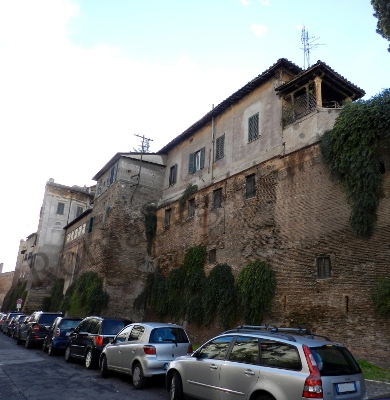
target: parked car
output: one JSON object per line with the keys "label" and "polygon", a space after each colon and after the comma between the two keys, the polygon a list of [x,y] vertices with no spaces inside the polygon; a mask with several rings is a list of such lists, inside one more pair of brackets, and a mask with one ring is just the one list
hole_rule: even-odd
{"label": "parked car", "polygon": [[20,316],[13,316],[8,323],[6,335],[10,337],[11,337],[14,329],[16,317],[17,318]]}
{"label": "parked car", "polygon": [[17,345],[25,341],[25,348],[30,348],[34,345],[39,343],[42,345],[43,341],[48,333],[48,329],[53,322],[55,318],[59,316],[63,316],[62,312],[51,312],[35,311],[25,323],[20,326],[18,339],[17,340]]}
{"label": "parked car", "polygon": [[192,353],[192,346],[186,332],[181,326],[173,324],[150,322],[143,323],[135,323],[128,326],[118,333],[112,342],[106,345],[102,352],[99,362],[100,362],[101,377],[107,377],[110,371],[115,371],[133,376],[133,384],[136,389],[142,389],[146,384],[146,378],[158,375],[165,375],[168,363],[177,357],[184,355],[188,355]]}
{"label": "parked car", "polygon": [[47,335],[43,342],[42,348],[43,352],[47,350],[49,355],[53,355],[59,350],[64,350],[66,347],[68,336],[77,326],[81,322],[82,318],[61,317],[57,317],[54,321],[50,327]]}
{"label": "parked car", "polygon": [[20,315],[16,317],[14,323],[13,331],[11,336],[16,340],[18,339],[19,335],[20,326],[27,321],[30,316],[24,315]]}
{"label": "parked car", "polygon": [[122,328],[130,324],[132,322],[128,319],[116,318],[104,318],[93,316],[84,318],[75,329],[68,337],[65,352],[65,361],[69,362],[74,358],[79,359],[84,361],[86,368],[91,369],[97,365],[101,353],[105,345],[109,343],[109,339],[113,339]]}
{"label": "parked car", "polygon": [[199,399],[216,400],[238,398],[242,399],[271,400],[312,399],[339,400],[343,398],[350,400],[361,400],[366,398],[364,378],[361,369],[350,352],[342,345],[334,342],[323,336],[311,334],[307,329],[278,328],[243,326],[224,333],[210,340],[189,356],[180,357],[169,364],[166,376],[166,384],[171,400],[183,399],[184,395],[193,396]]}
{"label": "parked car", "polygon": [[2,331],[2,326],[3,328],[4,321],[7,315],[8,314],[3,314],[1,315],[0,316],[0,331]]}
{"label": "parked car", "polygon": [[4,334],[8,334],[9,324],[12,318],[18,315],[22,315],[24,313],[18,312],[11,312],[7,314],[6,318],[5,318],[2,326],[2,330]]}

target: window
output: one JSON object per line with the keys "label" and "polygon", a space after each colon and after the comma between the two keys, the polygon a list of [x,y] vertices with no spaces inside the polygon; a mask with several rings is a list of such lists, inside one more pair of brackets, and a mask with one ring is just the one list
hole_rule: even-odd
{"label": "window", "polygon": [[224,157],[224,148],[225,134],[222,135],[216,139],[216,149],[215,160],[218,160]]}
{"label": "window", "polygon": [[190,199],[188,202],[188,218],[190,218],[194,217],[195,213],[195,199]]}
{"label": "window", "polygon": [[171,211],[171,209],[166,209],[165,212],[164,222],[164,226],[166,227],[170,225]]}
{"label": "window", "polygon": [[258,362],[259,351],[258,338],[248,337],[237,337],[237,338],[232,349],[229,357],[229,361],[238,362],[256,365]]}
{"label": "window", "polygon": [[209,250],[209,263],[211,264],[216,263],[216,249],[213,249]]}
{"label": "window", "polygon": [[203,148],[194,153],[191,153],[189,159],[189,173],[194,173],[204,168],[205,151],[205,147],[203,147]]}
{"label": "window", "polygon": [[79,207],[78,205],[76,213],[76,217],[80,216],[83,212],[83,207]]}
{"label": "window", "polygon": [[59,202],[57,206],[57,214],[63,215],[64,213],[65,204],[60,202]]}
{"label": "window", "polygon": [[231,341],[233,337],[228,336],[224,336],[213,340],[204,345],[199,352],[199,358],[203,358],[219,360],[224,360]]}
{"label": "window", "polygon": [[252,198],[256,196],[255,175],[255,174],[251,175],[246,177],[246,189],[245,198],[247,199]]}
{"label": "window", "polygon": [[111,186],[116,180],[117,172],[117,164],[115,164],[109,171],[107,182],[107,187]]}
{"label": "window", "polygon": [[300,357],[298,351],[296,347],[289,344],[284,343],[272,340],[262,339],[261,342],[261,364],[270,367],[281,368],[291,370],[301,370],[302,366],[301,365]]}
{"label": "window", "polygon": [[100,179],[98,183],[97,194],[98,197],[102,192],[102,179]]}
{"label": "window", "polygon": [[213,195],[213,207],[214,209],[221,208],[222,206],[222,188],[220,189],[214,190]]}
{"label": "window", "polygon": [[135,325],[132,329],[128,339],[130,341],[135,341],[141,339],[142,336],[145,330],[145,329],[143,326]]}
{"label": "window", "polygon": [[118,333],[115,339],[115,343],[120,343],[126,341],[128,335],[131,329],[131,326],[129,326],[127,327]]}
{"label": "window", "polygon": [[257,113],[249,118],[248,123],[248,142],[250,142],[258,138],[259,136],[259,113]]}
{"label": "window", "polygon": [[169,186],[171,186],[175,184],[177,180],[177,163],[170,168],[169,181]]}
{"label": "window", "polygon": [[317,270],[317,278],[322,279],[330,278],[331,276],[331,266],[330,257],[328,256],[320,256],[316,258]]}
{"label": "window", "polygon": [[94,217],[91,217],[89,221],[88,232],[89,233],[91,233],[93,228]]}

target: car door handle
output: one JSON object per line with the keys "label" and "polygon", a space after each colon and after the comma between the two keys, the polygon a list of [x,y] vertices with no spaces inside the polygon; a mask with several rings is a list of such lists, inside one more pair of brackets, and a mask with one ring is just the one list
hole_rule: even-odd
{"label": "car door handle", "polygon": [[245,375],[255,375],[255,372],[251,370],[246,370],[244,371]]}
{"label": "car door handle", "polygon": [[218,367],[214,364],[211,364],[210,367],[210,369],[212,369],[216,370],[217,368]]}

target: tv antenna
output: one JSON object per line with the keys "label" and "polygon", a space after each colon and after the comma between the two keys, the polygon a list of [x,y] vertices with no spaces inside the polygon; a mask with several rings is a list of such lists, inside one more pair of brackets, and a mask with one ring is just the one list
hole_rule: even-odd
{"label": "tv antenna", "polygon": [[311,67],[310,66],[310,52],[315,49],[320,45],[324,45],[323,44],[315,43],[319,38],[309,37],[308,30],[307,31],[304,25],[302,28],[301,39],[301,41],[303,45],[304,55],[304,69],[306,69],[306,61],[307,63],[307,68]]}

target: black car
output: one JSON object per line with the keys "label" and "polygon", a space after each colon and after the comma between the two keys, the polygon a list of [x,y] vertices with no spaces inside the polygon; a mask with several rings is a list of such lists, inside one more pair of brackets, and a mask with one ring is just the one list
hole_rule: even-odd
{"label": "black car", "polygon": [[84,360],[86,368],[90,369],[97,366],[100,354],[107,343],[109,343],[110,338],[113,339],[120,330],[131,323],[131,320],[120,318],[104,318],[93,316],[84,318],[73,332],[68,336],[68,340],[65,351],[65,361],[69,362],[73,358]]}
{"label": "black car", "polygon": [[44,341],[43,340],[42,350],[45,351],[47,350],[49,355],[53,355],[59,350],[65,350],[69,334],[75,329],[82,320],[82,318],[62,317],[57,317],[54,321],[52,325],[50,326],[49,331]]}
{"label": "black car", "polygon": [[49,312],[35,311],[27,321],[20,327],[19,332],[19,336],[17,340],[17,345],[24,341],[26,348],[30,348],[35,344],[42,344],[49,331],[48,330],[51,325],[56,317],[63,316],[62,312]]}
{"label": "black car", "polygon": [[20,315],[15,318],[15,322],[12,334],[12,338],[16,340],[18,339],[19,335],[20,328],[22,324],[26,323],[26,322],[30,316],[28,315]]}
{"label": "black car", "polygon": [[2,328],[3,333],[8,335],[9,326],[9,322],[10,324],[12,318],[18,315],[22,315],[24,313],[18,312],[11,312],[7,314],[6,318],[5,318],[3,323]]}

